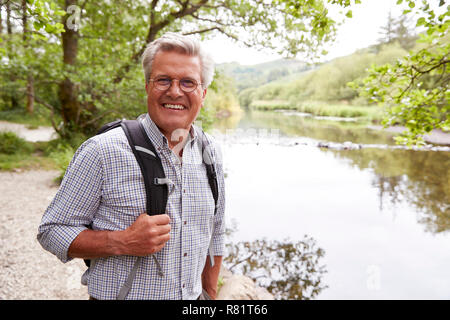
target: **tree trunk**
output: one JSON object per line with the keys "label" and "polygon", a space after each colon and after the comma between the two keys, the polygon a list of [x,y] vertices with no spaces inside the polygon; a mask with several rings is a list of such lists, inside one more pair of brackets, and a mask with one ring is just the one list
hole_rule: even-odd
{"label": "tree trunk", "polygon": [[[10,39],[12,38],[12,22],[10,2],[6,2],[6,28],[9,40]],[[15,91],[14,91],[10,93],[10,95],[11,109],[15,109],[19,107],[19,103],[17,95]],[[6,42],[8,54],[8,58],[11,59],[11,54],[13,50],[13,48],[11,44],[11,40]],[[10,80],[12,84],[15,82],[17,77],[13,72],[10,76]]]}
{"label": "tree trunk", "polygon": [[2,17],[3,5],[0,4],[0,36],[3,32],[3,22]]}
{"label": "tree trunk", "polygon": [[10,3],[8,2],[6,2],[6,18],[7,32],[9,35],[12,34],[12,30],[11,15]]}
{"label": "tree trunk", "polygon": [[[78,92],[77,87],[68,76],[59,84],[59,92],[58,94],[61,106],[61,115],[66,128],[70,130],[77,126],[79,114],[79,103],[77,98]],[[69,16],[65,15],[63,19],[63,23],[66,31],[62,33],[63,59],[64,67],[69,66],[73,66],[76,64],[76,60],[78,48],[78,32],[68,27],[66,23]],[[65,0],[65,11],[71,5],[75,5],[77,1],[75,0]]]}
{"label": "tree trunk", "polygon": [[[31,72],[27,76],[27,82],[26,91],[27,95],[26,102],[26,112],[29,114],[33,114],[34,110],[34,78]],[[22,0],[22,15],[23,35],[24,49],[29,51],[29,39],[30,39],[28,27],[27,4],[26,0]]]}
{"label": "tree trunk", "polygon": [[27,99],[26,110],[28,114],[33,114],[34,112],[34,94],[35,96],[34,89],[34,78],[32,74],[29,74],[27,78],[27,90],[26,88],[27,95]]}

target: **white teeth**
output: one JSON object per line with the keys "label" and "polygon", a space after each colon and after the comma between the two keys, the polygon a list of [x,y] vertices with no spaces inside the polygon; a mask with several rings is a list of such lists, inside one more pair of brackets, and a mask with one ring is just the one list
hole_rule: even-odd
{"label": "white teeth", "polygon": [[166,104],[162,105],[166,108],[173,109],[181,110],[185,108],[185,107],[181,105]]}

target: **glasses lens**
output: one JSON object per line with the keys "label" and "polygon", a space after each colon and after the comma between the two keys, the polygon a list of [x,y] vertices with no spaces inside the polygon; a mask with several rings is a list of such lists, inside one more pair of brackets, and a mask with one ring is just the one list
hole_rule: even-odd
{"label": "glasses lens", "polygon": [[158,78],[154,81],[156,86],[156,87],[161,90],[165,90],[169,88],[171,84],[171,79],[167,78]]}
{"label": "glasses lens", "polygon": [[192,91],[197,87],[197,83],[195,80],[191,79],[182,79],[179,81],[181,89],[188,92]]}
{"label": "glasses lens", "polygon": [[[198,82],[196,80],[188,78],[184,78],[180,80],[179,81],[179,85],[181,90],[185,92],[190,92],[194,91],[197,87],[198,86]],[[165,90],[169,89],[175,79],[167,78],[161,77],[163,78],[157,78],[153,80],[156,88],[160,90]]]}

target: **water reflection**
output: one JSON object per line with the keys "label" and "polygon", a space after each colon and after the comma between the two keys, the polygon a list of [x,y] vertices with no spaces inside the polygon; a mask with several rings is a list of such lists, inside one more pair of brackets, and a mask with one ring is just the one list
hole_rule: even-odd
{"label": "water reflection", "polygon": [[[450,299],[450,279],[447,274],[450,267],[449,199],[450,193],[450,152],[371,148],[356,150],[334,150],[318,148],[315,144],[275,143],[260,139],[259,143],[229,139],[222,146],[226,173],[227,217],[239,221],[239,231],[235,237],[237,241],[252,241],[266,238],[278,240],[288,238],[299,241],[304,234],[311,235],[327,253],[323,258],[328,271],[322,280],[328,287],[319,294],[317,299]],[[332,125],[327,122],[301,119],[278,115],[253,114],[242,118],[236,126],[245,130],[249,128],[278,129],[285,135],[280,141],[289,140],[295,142],[304,138],[338,142],[349,141],[367,144],[391,144],[389,136],[382,132],[367,130],[360,124],[340,124]],[[222,126],[222,132],[231,127]]]}
{"label": "water reflection", "polygon": [[408,150],[386,150],[363,149],[348,151],[329,150],[339,158],[352,160],[350,164],[361,169],[372,169],[374,174],[372,185],[378,188],[380,200],[380,209],[383,210],[383,203],[388,202],[395,206],[405,200],[413,206],[418,214],[418,221],[425,226],[428,232],[437,233],[450,230],[450,152],[428,152]]}
{"label": "water reflection", "polygon": [[[375,130],[367,128],[368,123],[361,123],[329,121],[318,120],[310,117],[301,117],[277,112],[259,111],[253,111],[240,118],[234,118],[231,122],[224,120],[217,125],[224,132],[229,128],[238,127],[245,130],[250,128],[259,129],[275,128],[280,130],[281,134],[292,137],[305,137],[315,140],[342,143],[349,141],[358,144],[383,146],[387,145],[392,147],[388,149],[378,148],[365,148],[358,150],[332,150],[320,149],[325,152],[331,152],[341,159],[349,159],[354,166],[360,169],[372,169],[374,173],[372,185],[379,190],[379,209],[383,210],[383,204],[387,202],[394,206],[405,200],[415,207],[418,217],[418,221],[426,226],[427,231],[437,233],[450,230],[450,152],[432,151],[434,152],[396,149],[392,133]],[[241,141],[245,140],[244,136]]]}
{"label": "water reflection", "polygon": [[273,295],[276,300],[286,300],[291,299],[300,300],[309,300],[314,298],[327,288],[322,279],[323,275],[327,272],[325,266],[321,264],[321,258],[324,256],[325,252],[322,248],[318,247],[314,238],[305,235],[301,241],[294,241],[287,239],[282,241],[276,240],[259,239],[251,241],[244,241],[227,244],[228,254],[224,261],[228,269],[234,273],[243,274],[255,280],[258,285],[265,288]]}
{"label": "water reflection", "polygon": [[316,140],[336,142],[342,143],[348,141],[355,143],[366,144],[379,144],[394,145],[393,134],[382,131],[367,128],[367,123],[359,122],[346,122],[319,120],[309,117],[303,117],[287,115],[278,112],[260,111],[253,111],[248,113],[244,116],[236,123],[237,119],[234,119],[234,127],[224,120],[218,122],[216,128],[220,129],[224,132],[226,129],[238,127],[243,129],[250,128],[275,128],[280,129],[281,133],[290,136],[308,137]]}

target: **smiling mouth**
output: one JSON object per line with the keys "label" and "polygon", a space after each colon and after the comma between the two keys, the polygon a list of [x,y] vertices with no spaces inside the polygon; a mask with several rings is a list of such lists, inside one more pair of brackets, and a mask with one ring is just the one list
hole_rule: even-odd
{"label": "smiling mouth", "polygon": [[169,109],[179,110],[183,110],[187,108],[186,107],[182,105],[176,104],[163,104],[163,107]]}

